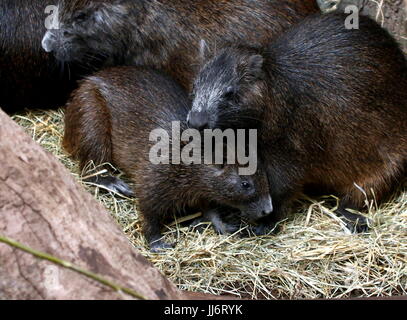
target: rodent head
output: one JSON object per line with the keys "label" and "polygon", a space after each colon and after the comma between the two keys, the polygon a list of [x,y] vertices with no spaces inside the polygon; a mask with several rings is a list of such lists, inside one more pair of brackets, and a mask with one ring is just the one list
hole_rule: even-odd
{"label": "rodent head", "polygon": [[251,222],[254,222],[259,219],[269,215],[273,212],[273,207],[269,189],[268,179],[266,173],[263,169],[259,168],[255,174],[251,176],[243,176],[238,174],[238,165],[227,165],[223,166],[215,165],[203,165],[202,192],[207,196],[210,201],[213,201],[221,205],[226,205],[240,210],[242,217]]}
{"label": "rodent head", "polygon": [[262,80],[263,76],[263,57],[254,50],[250,49],[233,47],[223,49],[214,57],[206,62],[199,72],[194,82],[193,92],[192,90],[193,104],[187,119],[189,127],[201,130],[208,128],[212,129],[217,128],[229,128],[229,123],[231,128],[242,127],[242,128],[257,127],[257,122],[261,121],[262,109],[262,100],[264,81]]}
{"label": "rodent head", "polygon": [[42,41],[42,47],[47,52],[52,52],[58,60],[65,62],[85,61],[95,59],[102,59],[113,58],[119,54],[126,42],[125,40],[129,32],[123,32],[125,28],[125,17],[129,12],[129,7],[126,0],[113,0],[108,1],[94,0],[73,0],[71,1],[60,1],[58,8],[58,20],[59,24],[58,29],[51,29],[46,32]]}

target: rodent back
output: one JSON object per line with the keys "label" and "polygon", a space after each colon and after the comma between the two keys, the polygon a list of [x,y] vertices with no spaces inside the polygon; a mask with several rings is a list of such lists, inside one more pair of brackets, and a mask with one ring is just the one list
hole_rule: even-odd
{"label": "rodent back", "polygon": [[336,128],[339,132],[355,130],[355,134],[380,136],[388,130],[397,127],[400,133],[395,136],[404,135],[402,123],[407,120],[407,62],[396,41],[374,21],[367,17],[360,17],[360,29],[346,30],[344,23],[346,15],[340,14],[327,14],[329,15],[311,17],[289,31],[271,44],[266,55],[264,68],[268,74],[270,81],[270,96],[275,106],[271,113],[275,114],[278,109],[282,112],[291,107],[289,114],[298,113],[298,121],[287,115],[282,121],[288,123],[302,123],[307,114],[309,119],[317,122],[316,126],[332,127],[331,131]]}
{"label": "rodent back", "polygon": [[[397,43],[390,34],[370,18],[361,16],[359,20],[359,28],[348,30],[345,26],[346,14],[329,14],[327,15],[316,15],[307,18],[302,22],[293,27],[270,44],[267,54],[269,63],[265,66],[265,70],[270,70],[270,76],[281,75],[288,83],[293,82],[292,88],[304,92],[311,90],[319,85],[327,87],[326,92],[330,91],[334,93],[333,87],[341,85],[339,94],[345,95],[350,94],[358,87],[362,88],[367,82],[378,84],[376,90],[380,90],[380,84],[384,76],[387,86],[383,89],[387,91],[392,89],[391,84],[400,87],[400,80],[405,82],[407,71],[406,59]],[[373,79],[374,75],[380,78]],[[349,89],[351,91],[341,91]]]}
{"label": "rodent back", "polygon": [[314,0],[277,0],[195,1],[180,0],[170,1],[150,1],[146,0],[96,3],[80,0],[76,4],[61,8],[61,29],[47,32],[44,37],[44,49],[52,53],[61,60],[94,63],[87,58],[94,55],[104,60],[105,65],[145,65],[166,70],[186,88],[189,88],[194,72],[194,67],[198,62],[198,44],[201,39],[206,39],[212,46],[224,42],[242,41],[258,46],[264,44],[272,37],[280,33],[291,25],[307,15],[319,11]]}
{"label": "rodent back", "polygon": [[[407,83],[407,65],[406,60],[396,41],[372,19],[360,16],[360,29],[346,30],[344,23],[346,15],[340,14],[330,14],[322,17],[315,16],[308,18],[272,43],[266,55],[265,69],[268,73],[270,84],[269,98],[271,102],[266,110],[265,119],[271,119],[263,137],[267,144],[266,150],[272,146],[279,150],[288,149],[293,154],[289,157],[294,170],[303,170],[302,183],[321,184],[337,191],[340,195],[358,205],[363,203],[364,195],[354,187],[354,182],[369,193],[373,188],[379,200],[388,192],[390,187],[400,176],[403,164],[407,158]],[[269,134],[274,127],[280,134],[278,139]],[[278,162],[279,158],[267,151],[274,164]],[[287,157],[287,153],[279,151],[280,158]],[[281,120],[273,123],[274,118]]]}
{"label": "rodent back", "polygon": [[171,138],[173,120],[181,123],[181,130],[185,129],[185,121],[189,108],[188,95],[173,79],[162,73],[151,69],[138,67],[117,67],[101,71],[89,79],[96,83],[106,102],[106,106],[110,110],[111,134],[113,162],[127,171],[132,171],[132,168],[144,168],[149,160],[149,152],[154,143],[150,141],[150,134],[157,129],[164,129]]}
{"label": "rodent back", "polygon": [[117,67],[104,70],[89,78],[98,84],[101,94],[105,97],[112,114],[113,126],[125,130],[129,130],[125,136],[132,136],[132,133],[146,133],[158,128],[162,128],[166,130],[171,130],[171,121],[182,121],[185,119],[190,107],[187,94],[173,79],[161,72],[146,68],[138,67]]}
{"label": "rodent back", "polygon": [[123,168],[131,167],[138,162],[144,162],[148,160],[149,138],[150,132],[158,128],[171,132],[171,122],[180,120],[185,118],[188,111],[187,95],[174,81],[163,74],[153,70],[135,67],[118,67],[103,70],[83,80],[78,88],[72,95],[71,99],[67,105],[65,115],[65,131],[63,144],[65,149],[73,156],[80,160],[81,169],[91,160],[97,165],[107,162],[120,166],[121,161],[125,161]]}
{"label": "rodent back", "polygon": [[[407,158],[407,135],[405,123],[407,123],[406,62],[402,52],[393,38],[376,23],[368,18],[360,17],[360,30],[345,30],[345,15],[327,15],[308,18],[271,43],[268,49],[262,53],[264,62],[261,73],[256,78],[244,79],[249,74],[256,75],[258,67],[258,53],[248,48],[231,47],[224,49],[202,69],[195,86],[193,108],[206,111],[211,110],[209,120],[210,128],[222,126],[225,122],[232,128],[254,110],[263,113],[261,125],[259,149],[267,153],[265,161],[282,169],[278,171],[294,176],[300,176],[300,184],[309,180],[313,183],[332,181],[333,187],[340,185],[352,190],[354,181],[358,180],[368,188],[367,180],[370,176],[375,182],[389,180],[393,169],[396,173],[400,166],[400,159]],[[221,80],[225,75],[238,81]],[[390,162],[394,160],[390,171],[385,168]],[[219,63],[223,58],[232,63]],[[232,82],[234,90],[228,90]],[[333,173],[327,178],[326,172]]]}

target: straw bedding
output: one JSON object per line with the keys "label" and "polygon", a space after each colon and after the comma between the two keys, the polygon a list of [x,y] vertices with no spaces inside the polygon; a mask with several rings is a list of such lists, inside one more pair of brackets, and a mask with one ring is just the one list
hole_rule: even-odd
{"label": "straw bedding", "polygon": [[[84,184],[85,188],[95,196],[111,213],[135,247],[180,288],[191,291],[219,294],[230,294],[246,298],[287,298],[292,299],[361,297],[407,295],[407,183],[403,183],[389,202],[379,206],[370,202],[368,216],[371,221],[371,229],[368,233],[355,235],[349,233],[341,221],[333,213],[337,200],[331,196],[314,199],[305,197],[297,202],[292,214],[282,224],[281,232],[274,236],[242,238],[236,235],[222,236],[215,234],[209,226],[201,233],[181,225],[168,226],[166,233],[167,240],[178,243],[175,249],[159,254],[150,253],[142,236],[140,223],[134,201],[105,191],[93,186]],[[29,134],[46,149],[55,155],[72,173],[81,182],[77,166],[61,148],[63,132],[63,109],[55,111],[27,111],[14,116],[14,120],[26,129]]]}

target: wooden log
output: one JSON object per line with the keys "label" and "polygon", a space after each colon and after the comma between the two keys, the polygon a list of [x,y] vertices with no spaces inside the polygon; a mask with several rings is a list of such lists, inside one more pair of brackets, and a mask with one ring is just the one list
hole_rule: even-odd
{"label": "wooden log", "polygon": [[[112,282],[128,288],[149,299],[181,299],[190,297],[180,291],[143,257],[134,248],[105,209],[73,179],[71,175],[56,158],[36,144],[27,134],[4,113],[0,109],[0,236],[11,238],[31,248],[67,261],[79,267],[97,274]],[[0,241],[0,299],[134,299],[131,295],[113,290],[109,287],[74,271],[36,257]]]}

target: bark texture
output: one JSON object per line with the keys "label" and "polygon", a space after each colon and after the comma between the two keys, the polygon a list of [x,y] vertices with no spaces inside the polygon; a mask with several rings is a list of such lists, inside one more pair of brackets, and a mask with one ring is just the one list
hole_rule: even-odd
{"label": "bark texture", "polygon": [[[103,207],[75,181],[69,172],[53,156],[38,145],[16,124],[4,113],[0,109],[0,235],[11,238],[36,250],[42,251],[100,275],[111,281],[135,291],[150,299],[177,299],[190,297],[179,290],[133,248],[118,226]],[[0,299],[127,299],[132,297],[114,291],[108,287],[75,272],[40,259],[0,242]]]}

